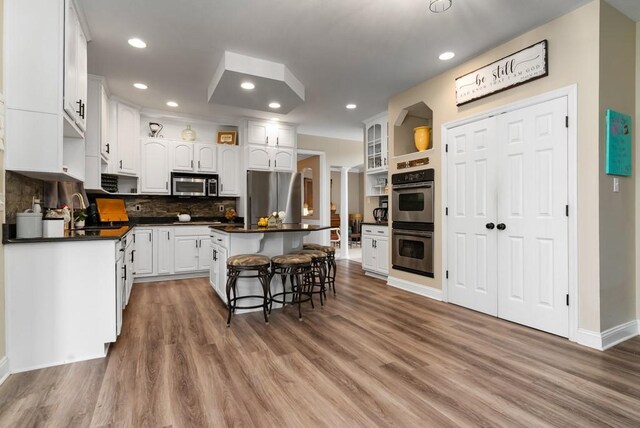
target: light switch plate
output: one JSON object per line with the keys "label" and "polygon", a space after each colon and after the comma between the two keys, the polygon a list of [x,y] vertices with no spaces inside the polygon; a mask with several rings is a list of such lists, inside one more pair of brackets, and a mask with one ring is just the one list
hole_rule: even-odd
{"label": "light switch plate", "polygon": [[613,192],[615,193],[619,193],[620,191],[620,184],[619,179],[618,177],[614,177],[613,180]]}

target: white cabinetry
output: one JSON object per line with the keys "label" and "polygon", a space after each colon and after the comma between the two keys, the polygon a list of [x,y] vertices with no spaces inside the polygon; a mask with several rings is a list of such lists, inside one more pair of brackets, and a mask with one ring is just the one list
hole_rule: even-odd
{"label": "white cabinetry", "polygon": [[[86,66],[74,62],[75,68],[65,68],[65,39],[73,38],[76,45],[76,57],[86,58],[86,42],[79,25],[75,26],[74,34],[65,33],[65,17],[70,1],[58,0],[5,0],[4,5],[4,38],[5,58],[9,58],[4,65],[4,82],[6,101],[6,140],[15,144],[6,144],[5,169],[16,171],[40,179],[66,181],[84,181],[85,158],[84,143],[84,117],[79,117],[77,111],[73,117],[65,111],[64,93],[66,80],[76,88],[75,93],[82,97],[82,104],[86,103]],[[71,7],[69,14],[75,13]]]}
{"label": "white cabinetry", "polygon": [[387,112],[384,112],[365,121],[365,152],[366,172],[379,172],[388,170],[388,125]]}
{"label": "white cabinetry", "polygon": [[172,170],[179,172],[210,173],[215,173],[218,167],[217,160],[217,150],[216,145],[207,143],[179,142],[174,142],[172,145]]}
{"label": "white cabinetry", "polygon": [[174,270],[174,253],[173,230],[172,228],[157,228],[156,245],[152,248],[156,249],[155,253],[157,254],[157,268],[155,272],[158,275],[166,275],[173,274]]}
{"label": "white cabinetry", "polygon": [[295,135],[295,128],[291,126],[282,124],[275,122],[247,121],[247,140],[248,144],[265,145],[274,147],[293,148],[296,146]]}
{"label": "white cabinetry", "polygon": [[174,261],[175,265],[174,270],[175,273],[205,270],[209,268],[208,250],[207,252],[209,238],[208,234],[197,236],[175,236],[174,241],[174,252],[175,256]]}
{"label": "white cabinetry", "polygon": [[366,272],[384,276],[388,275],[389,267],[389,230],[387,226],[380,226],[362,225],[362,264],[363,268]]}
{"label": "white cabinetry", "polygon": [[169,169],[169,150],[167,142],[161,139],[144,139],[142,143],[142,160],[141,183],[141,192],[153,194],[170,194],[169,181],[170,174]]}
{"label": "white cabinetry", "polygon": [[80,24],[73,0],[67,0],[65,7],[65,23],[64,38],[65,42],[64,59],[65,76],[64,79],[64,110],[80,129],[84,131],[86,124],[87,84],[87,43],[86,38]]}
{"label": "white cabinetry", "polygon": [[229,243],[226,237],[227,235],[212,231],[211,236],[210,247],[212,252],[211,256],[210,275],[210,284],[214,290],[218,293],[222,300],[226,303],[226,291],[227,269],[226,265],[228,254],[228,247]]}
{"label": "white cabinetry", "polygon": [[111,148],[109,128],[109,101],[104,78],[99,76],[90,75],[88,82],[87,109],[87,117],[85,137],[85,148],[86,152],[85,165],[85,189],[102,191],[101,180],[101,176],[102,172],[108,172],[108,164],[111,153]]}
{"label": "white cabinetry", "polygon": [[240,156],[241,152],[239,146],[219,145],[218,150],[219,195],[220,196],[240,196],[242,173]]}
{"label": "white cabinetry", "polygon": [[135,249],[135,236],[131,233],[125,237],[124,252],[124,256],[123,297],[123,307],[127,305],[129,300],[133,284],[134,270],[135,269],[134,265]]}
{"label": "white cabinetry", "polygon": [[153,250],[154,246],[154,236],[153,229],[149,228],[140,228],[136,227],[134,231],[135,253],[133,259],[135,263],[134,266],[134,273],[138,276],[152,275],[154,272],[154,254]]}
{"label": "white cabinetry", "polygon": [[121,102],[117,102],[116,113],[116,126],[117,146],[118,162],[115,170],[120,174],[137,176],[139,168],[139,160],[140,144],[139,140],[140,130],[139,132],[140,122],[139,111],[135,108]]}
{"label": "white cabinetry", "polygon": [[286,171],[293,171],[295,168],[295,155],[296,139],[295,128],[291,126],[273,122],[247,121],[246,127],[247,157],[247,163],[248,169],[259,170]]}

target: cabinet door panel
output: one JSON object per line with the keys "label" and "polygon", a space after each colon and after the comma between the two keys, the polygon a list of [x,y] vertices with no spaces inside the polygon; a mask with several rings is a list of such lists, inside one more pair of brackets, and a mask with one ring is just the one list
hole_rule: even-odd
{"label": "cabinet door panel", "polygon": [[273,157],[273,169],[279,171],[293,171],[294,167],[294,150],[281,150],[275,149]]}
{"label": "cabinet door panel", "polygon": [[86,127],[87,91],[87,85],[88,81],[87,74],[87,41],[83,31],[79,24],[77,26],[77,68],[76,70],[77,74],[76,99],[82,103],[81,112],[77,116],[76,124],[84,131]]}
{"label": "cabinet door panel", "polygon": [[217,282],[218,278],[218,264],[215,258],[215,254],[218,248],[219,247],[210,241],[208,246],[209,252],[208,257],[211,258],[209,274],[209,281],[212,288],[217,291],[218,286]]}
{"label": "cabinet door panel", "polygon": [[142,158],[141,187],[142,193],[170,194],[169,185],[168,154],[167,144],[164,141],[152,140],[143,142],[142,151],[143,155]]}
{"label": "cabinet door panel", "polygon": [[173,171],[184,171],[189,172],[193,171],[194,164],[193,163],[193,143],[176,143],[173,148],[173,165],[172,167]]}
{"label": "cabinet door panel", "polygon": [[197,248],[198,238],[194,237],[175,237],[174,242],[174,270],[176,273],[183,272],[190,272],[198,270],[198,253],[199,249]]}
{"label": "cabinet door panel", "polygon": [[269,149],[265,147],[249,147],[248,164],[248,169],[265,170],[269,170],[271,167],[271,154]]}
{"label": "cabinet door panel", "polygon": [[169,228],[162,228],[157,231],[156,243],[157,253],[157,274],[161,275],[164,274],[172,274],[173,272],[174,255],[173,248],[173,241],[172,230]]}
{"label": "cabinet door panel", "polygon": [[210,239],[208,235],[198,237],[198,270],[208,270],[210,267],[212,258],[210,248]]}
{"label": "cabinet door panel", "polygon": [[287,126],[281,125],[274,127],[275,143],[279,147],[295,147],[295,135],[294,128]]}
{"label": "cabinet door panel", "polygon": [[241,174],[240,169],[240,148],[228,146],[219,148],[218,158],[219,166],[218,166],[220,186],[219,191],[219,196],[238,196],[240,193]]}
{"label": "cabinet door panel", "polygon": [[134,260],[134,271],[137,276],[151,275],[154,273],[153,264],[153,229],[142,229],[136,228],[135,233],[135,254],[133,258]]}
{"label": "cabinet door panel", "polygon": [[217,172],[217,153],[215,145],[211,144],[195,144],[196,156],[196,167],[198,172],[213,173]]}
{"label": "cabinet door panel", "polygon": [[388,274],[389,268],[388,264],[389,245],[388,238],[376,238],[376,267],[379,272],[384,274]]}
{"label": "cabinet door panel", "polygon": [[[270,143],[268,141],[269,133],[268,124],[265,122],[257,122],[249,121],[248,124],[247,140],[249,144],[265,145]],[[272,143],[275,144],[275,141]]]}
{"label": "cabinet door panel", "polygon": [[118,103],[117,110],[117,129],[118,151],[119,161],[117,167],[118,172],[131,175],[137,175],[138,171],[137,163],[139,147],[139,113],[133,108],[124,104]]}
{"label": "cabinet door panel", "polygon": [[78,35],[79,24],[74,6],[72,2],[68,0],[65,10],[65,32],[64,37],[65,41],[64,76],[64,109],[71,118],[76,120],[78,116],[77,92],[78,66]]}
{"label": "cabinet door panel", "polygon": [[109,160],[112,150],[112,145],[110,141],[109,130],[109,116],[110,110],[108,97],[103,85],[100,86],[100,116],[99,120],[100,126],[99,130],[100,134],[101,154],[105,159]]}
{"label": "cabinet door panel", "polygon": [[376,264],[374,254],[374,246],[373,242],[374,240],[372,236],[363,235],[362,242],[362,265],[365,270],[376,270]]}

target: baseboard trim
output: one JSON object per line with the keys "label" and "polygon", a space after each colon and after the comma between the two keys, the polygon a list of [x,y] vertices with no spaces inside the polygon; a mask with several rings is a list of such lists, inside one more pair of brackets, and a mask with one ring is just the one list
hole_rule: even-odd
{"label": "baseboard trim", "polygon": [[607,330],[602,333],[602,345],[603,351],[607,349],[636,336],[639,334],[639,320],[634,320],[629,322],[616,326]]}
{"label": "baseboard trim", "polygon": [[164,281],[176,280],[198,278],[205,278],[209,276],[209,271],[203,271],[199,272],[189,273],[168,275],[154,276],[150,276],[138,277],[134,278],[134,284],[139,283],[157,282]]}
{"label": "baseboard trim", "polygon": [[3,356],[0,360],[0,384],[1,386],[8,377],[9,377],[10,373],[9,364],[9,360],[7,356]]}
{"label": "baseboard trim", "polygon": [[389,276],[386,283],[390,286],[404,290],[409,292],[427,297],[438,301],[442,301],[443,294],[442,290],[437,289],[430,287],[421,285],[395,277]]}
{"label": "baseboard trim", "polygon": [[74,363],[92,360],[96,359],[105,358],[106,354],[101,353],[94,355],[90,354],[80,357],[67,360],[51,362],[24,367],[17,369],[11,371],[12,374],[30,371],[59,366]]}
{"label": "baseboard trim", "polygon": [[387,281],[388,277],[385,275],[370,271],[368,271],[364,270],[364,274],[367,276],[385,281]]}
{"label": "baseboard trim", "polygon": [[608,329],[601,333],[583,329],[578,329],[576,340],[577,343],[595,349],[603,351],[640,334],[640,320],[634,320]]}

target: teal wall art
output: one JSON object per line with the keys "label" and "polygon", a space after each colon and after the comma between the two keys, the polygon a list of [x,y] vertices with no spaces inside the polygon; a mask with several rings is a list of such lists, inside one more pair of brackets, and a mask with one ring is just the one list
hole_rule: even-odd
{"label": "teal wall art", "polygon": [[632,168],[632,151],[631,147],[632,135],[632,120],[630,116],[608,109],[606,115],[606,174],[622,176],[631,176]]}

